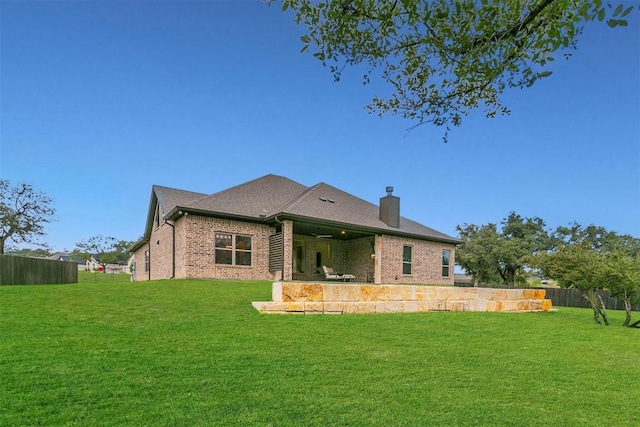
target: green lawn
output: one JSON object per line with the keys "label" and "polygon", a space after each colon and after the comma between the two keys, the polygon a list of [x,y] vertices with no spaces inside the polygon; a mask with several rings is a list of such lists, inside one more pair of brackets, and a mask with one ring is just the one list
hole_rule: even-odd
{"label": "green lawn", "polygon": [[293,316],[259,315],[249,303],[271,299],[270,283],[184,280],[129,283],[127,275],[96,277],[83,273],[80,284],[0,287],[0,425],[157,426],[380,426],[489,425],[640,426],[640,330],[621,327],[623,312],[610,312],[614,327],[594,326],[589,310],[560,307],[557,313],[515,314],[493,313],[453,313]]}

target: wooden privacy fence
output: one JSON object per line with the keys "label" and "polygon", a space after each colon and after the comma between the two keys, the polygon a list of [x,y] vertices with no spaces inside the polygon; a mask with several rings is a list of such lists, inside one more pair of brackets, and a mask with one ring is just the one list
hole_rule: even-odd
{"label": "wooden privacy fence", "polygon": [[78,268],[77,263],[71,262],[5,255],[0,255],[0,285],[20,285],[43,284],[53,284],[78,283]]}
{"label": "wooden privacy fence", "polygon": [[[588,301],[583,297],[579,290],[575,289],[545,288],[546,292],[546,298],[552,300],[553,306],[560,306],[577,307],[590,308]],[[613,298],[607,290],[598,291],[604,302],[607,309],[618,310],[624,310],[624,303],[614,296]],[[640,304],[632,305],[632,310],[636,311],[640,311]]]}

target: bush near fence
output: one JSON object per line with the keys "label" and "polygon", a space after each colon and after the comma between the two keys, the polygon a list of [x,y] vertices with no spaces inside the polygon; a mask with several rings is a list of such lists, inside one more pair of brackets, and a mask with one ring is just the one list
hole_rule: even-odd
{"label": "bush near fence", "polygon": [[0,255],[0,285],[20,285],[43,284],[55,284],[78,283],[78,268],[77,263],[71,262],[6,255]]}

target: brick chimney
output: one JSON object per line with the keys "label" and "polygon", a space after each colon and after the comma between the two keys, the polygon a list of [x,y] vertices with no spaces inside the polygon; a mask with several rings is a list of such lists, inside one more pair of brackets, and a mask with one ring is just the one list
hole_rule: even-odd
{"label": "brick chimney", "polygon": [[386,187],[387,196],[380,198],[379,215],[379,219],[389,226],[395,228],[399,228],[400,216],[400,198],[392,195],[393,190],[393,186]]}

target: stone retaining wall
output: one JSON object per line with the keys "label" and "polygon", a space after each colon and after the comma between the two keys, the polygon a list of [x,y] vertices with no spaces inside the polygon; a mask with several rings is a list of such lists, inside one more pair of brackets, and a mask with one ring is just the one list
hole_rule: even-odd
{"label": "stone retaining wall", "polygon": [[434,286],[400,285],[378,285],[338,283],[303,283],[275,282],[272,286],[272,302],[253,302],[252,304],[260,313],[279,314],[349,314],[372,313],[401,313],[439,311],[479,311],[502,312],[536,312],[553,310],[551,300],[545,298],[545,290],[537,289],[511,289],[465,288]]}

